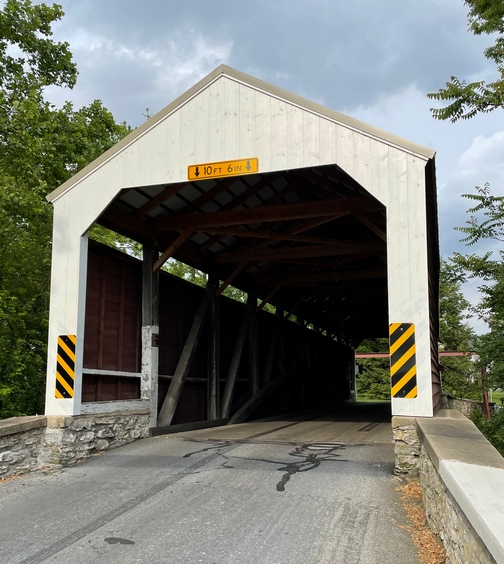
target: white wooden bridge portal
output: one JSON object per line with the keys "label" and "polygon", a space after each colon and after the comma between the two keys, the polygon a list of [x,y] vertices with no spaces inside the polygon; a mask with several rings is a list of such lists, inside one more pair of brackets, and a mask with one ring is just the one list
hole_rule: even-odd
{"label": "white wooden bridge portal", "polygon": [[[46,410],[47,415],[73,415],[150,408],[150,427],[195,421],[227,419],[238,423],[252,416],[310,407],[324,401],[351,400],[355,386],[354,349],[363,338],[392,336],[392,415],[431,417],[440,403],[437,340],[438,241],[434,152],[292,94],[223,65],[47,197],[54,207],[54,228]],[[142,262],[88,240],[87,233],[96,222],[143,244]],[[171,256],[208,274],[207,288],[197,287],[161,271],[161,267]],[[220,295],[229,284],[248,293],[247,305]],[[276,307],[276,315],[263,310],[265,302]]]}

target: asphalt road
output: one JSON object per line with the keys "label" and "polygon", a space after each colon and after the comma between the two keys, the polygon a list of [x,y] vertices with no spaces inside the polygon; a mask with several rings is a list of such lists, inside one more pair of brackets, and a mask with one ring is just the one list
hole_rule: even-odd
{"label": "asphalt road", "polygon": [[[69,468],[46,474],[40,472],[0,484],[0,564],[35,564],[48,562],[66,564],[113,563],[288,564],[418,564],[416,552],[404,526],[408,524],[396,488],[398,484],[392,473],[393,447],[391,443],[347,444],[332,442],[297,442],[272,440],[269,433],[245,441],[221,440],[173,435],[150,438],[115,450]],[[278,422],[270,426],[272,430],[289,425],[294,432],[297,423]]]}

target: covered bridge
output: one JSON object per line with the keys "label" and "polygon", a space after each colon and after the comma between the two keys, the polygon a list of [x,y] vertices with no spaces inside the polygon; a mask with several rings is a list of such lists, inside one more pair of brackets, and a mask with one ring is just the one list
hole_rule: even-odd
{"label": "covered bridge", "polygon": [[[364,338],[392,336],[392,414],[430,417],[440,401],[437,341],[438,244],[434,152],[222,65],[47,197],[54,207],[54,226],[46,409],[47,415],[76,415],[150,407],[150,427],[223,418],[242,422],[250,416],[297,409],[326,401],[339,401],[355,397],[354,349]],[[88,230],[97,223],[143,244],[141,261],[88,240]],[[160,267],[172,257],[207,274],[207,288],[197,287],[164,272]],[[247,293],[246,305],[221,295],[229,284]],[[274,305],[274,313],[263,310],[266,303]]]}

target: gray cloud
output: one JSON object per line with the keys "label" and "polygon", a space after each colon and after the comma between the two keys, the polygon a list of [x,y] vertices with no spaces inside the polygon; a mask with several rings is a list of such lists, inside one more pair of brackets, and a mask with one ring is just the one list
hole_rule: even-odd
{"label": "gray cloud", "polygon": [[[296,92],[322,101],[335,109],[350,108],[373,102],[413,83],[424,92],[436,90],[454,73],[463,77],[480,71],[485,64],[481,53],[486,40],[467,34],[465,8],[443,0],[411,1],[398,0],[338,2],[331,0],[276,0],[250,0],[245,3],[229,0],[180,2],[152,0],[140,3],[135,0],[82,1],[68,0],[62,3],[67,14],[58,29],[58,34],[69,38],[81,71],[82,88],[104,92],[115,89],[117,84],[126,87],[125,100],[114,100],[111,107],[122,118],[138,124],[139,114],[133,101],[125,102],[137,94],[156,110],[167,104],[175,96],[222,62]],[[201,65],[186,65],[195,56],[200,57]],[[160,80],[160,76],[171,76],[173,80]],[[151,60],[142,56],[150,53]]]}
{"label": "gray cloud", "polygon": [[70,99],[80,106],[99,97],[117,118],[135,126],[142,122],[145,109],[155,113],[220,64],[224,63],[392,132],[437,150],[437,165],[441,253],[447,256],[454,251],[467,252],[454,227],[465,224],[469,203],[460,194],[473,192],[475,186],[490,181],[496,194],[503,193],[504,173],[501,157],[504,149],[502,112],[479,116],[469,121],[452,124],[433,120],[428,109],[435,104],[426,98],[426,93],[440,89],[452,75],[473,80],[492,79],[496,71],[481,53],[492,41],[487,37],[475,37],[467,31],[466,8],[462,0],[295,0],[250,0],[243,2],[232,0],[188,0],[184,2],[172,0],[62,0],[66,16],[56,27],[56,38],[69,42],[80,71],[78,86],[71,92],[49,90],[48,95],[57,102]]}

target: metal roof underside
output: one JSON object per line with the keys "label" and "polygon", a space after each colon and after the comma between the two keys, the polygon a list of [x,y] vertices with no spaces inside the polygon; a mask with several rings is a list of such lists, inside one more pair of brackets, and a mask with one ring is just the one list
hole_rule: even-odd
{"label": "metal roof underside", "polygon": [[176,184],[124,189],[98,220],[101,225],[141,242],[155,239],[161,253],[197,268],[247,292],[256,291],[259,297],[335,334],[350,337],[355,341],[370,336],[386,336],[388,324],[387,313],[386,225],[385,208],[362,187],[336,165],[325,166]]}

